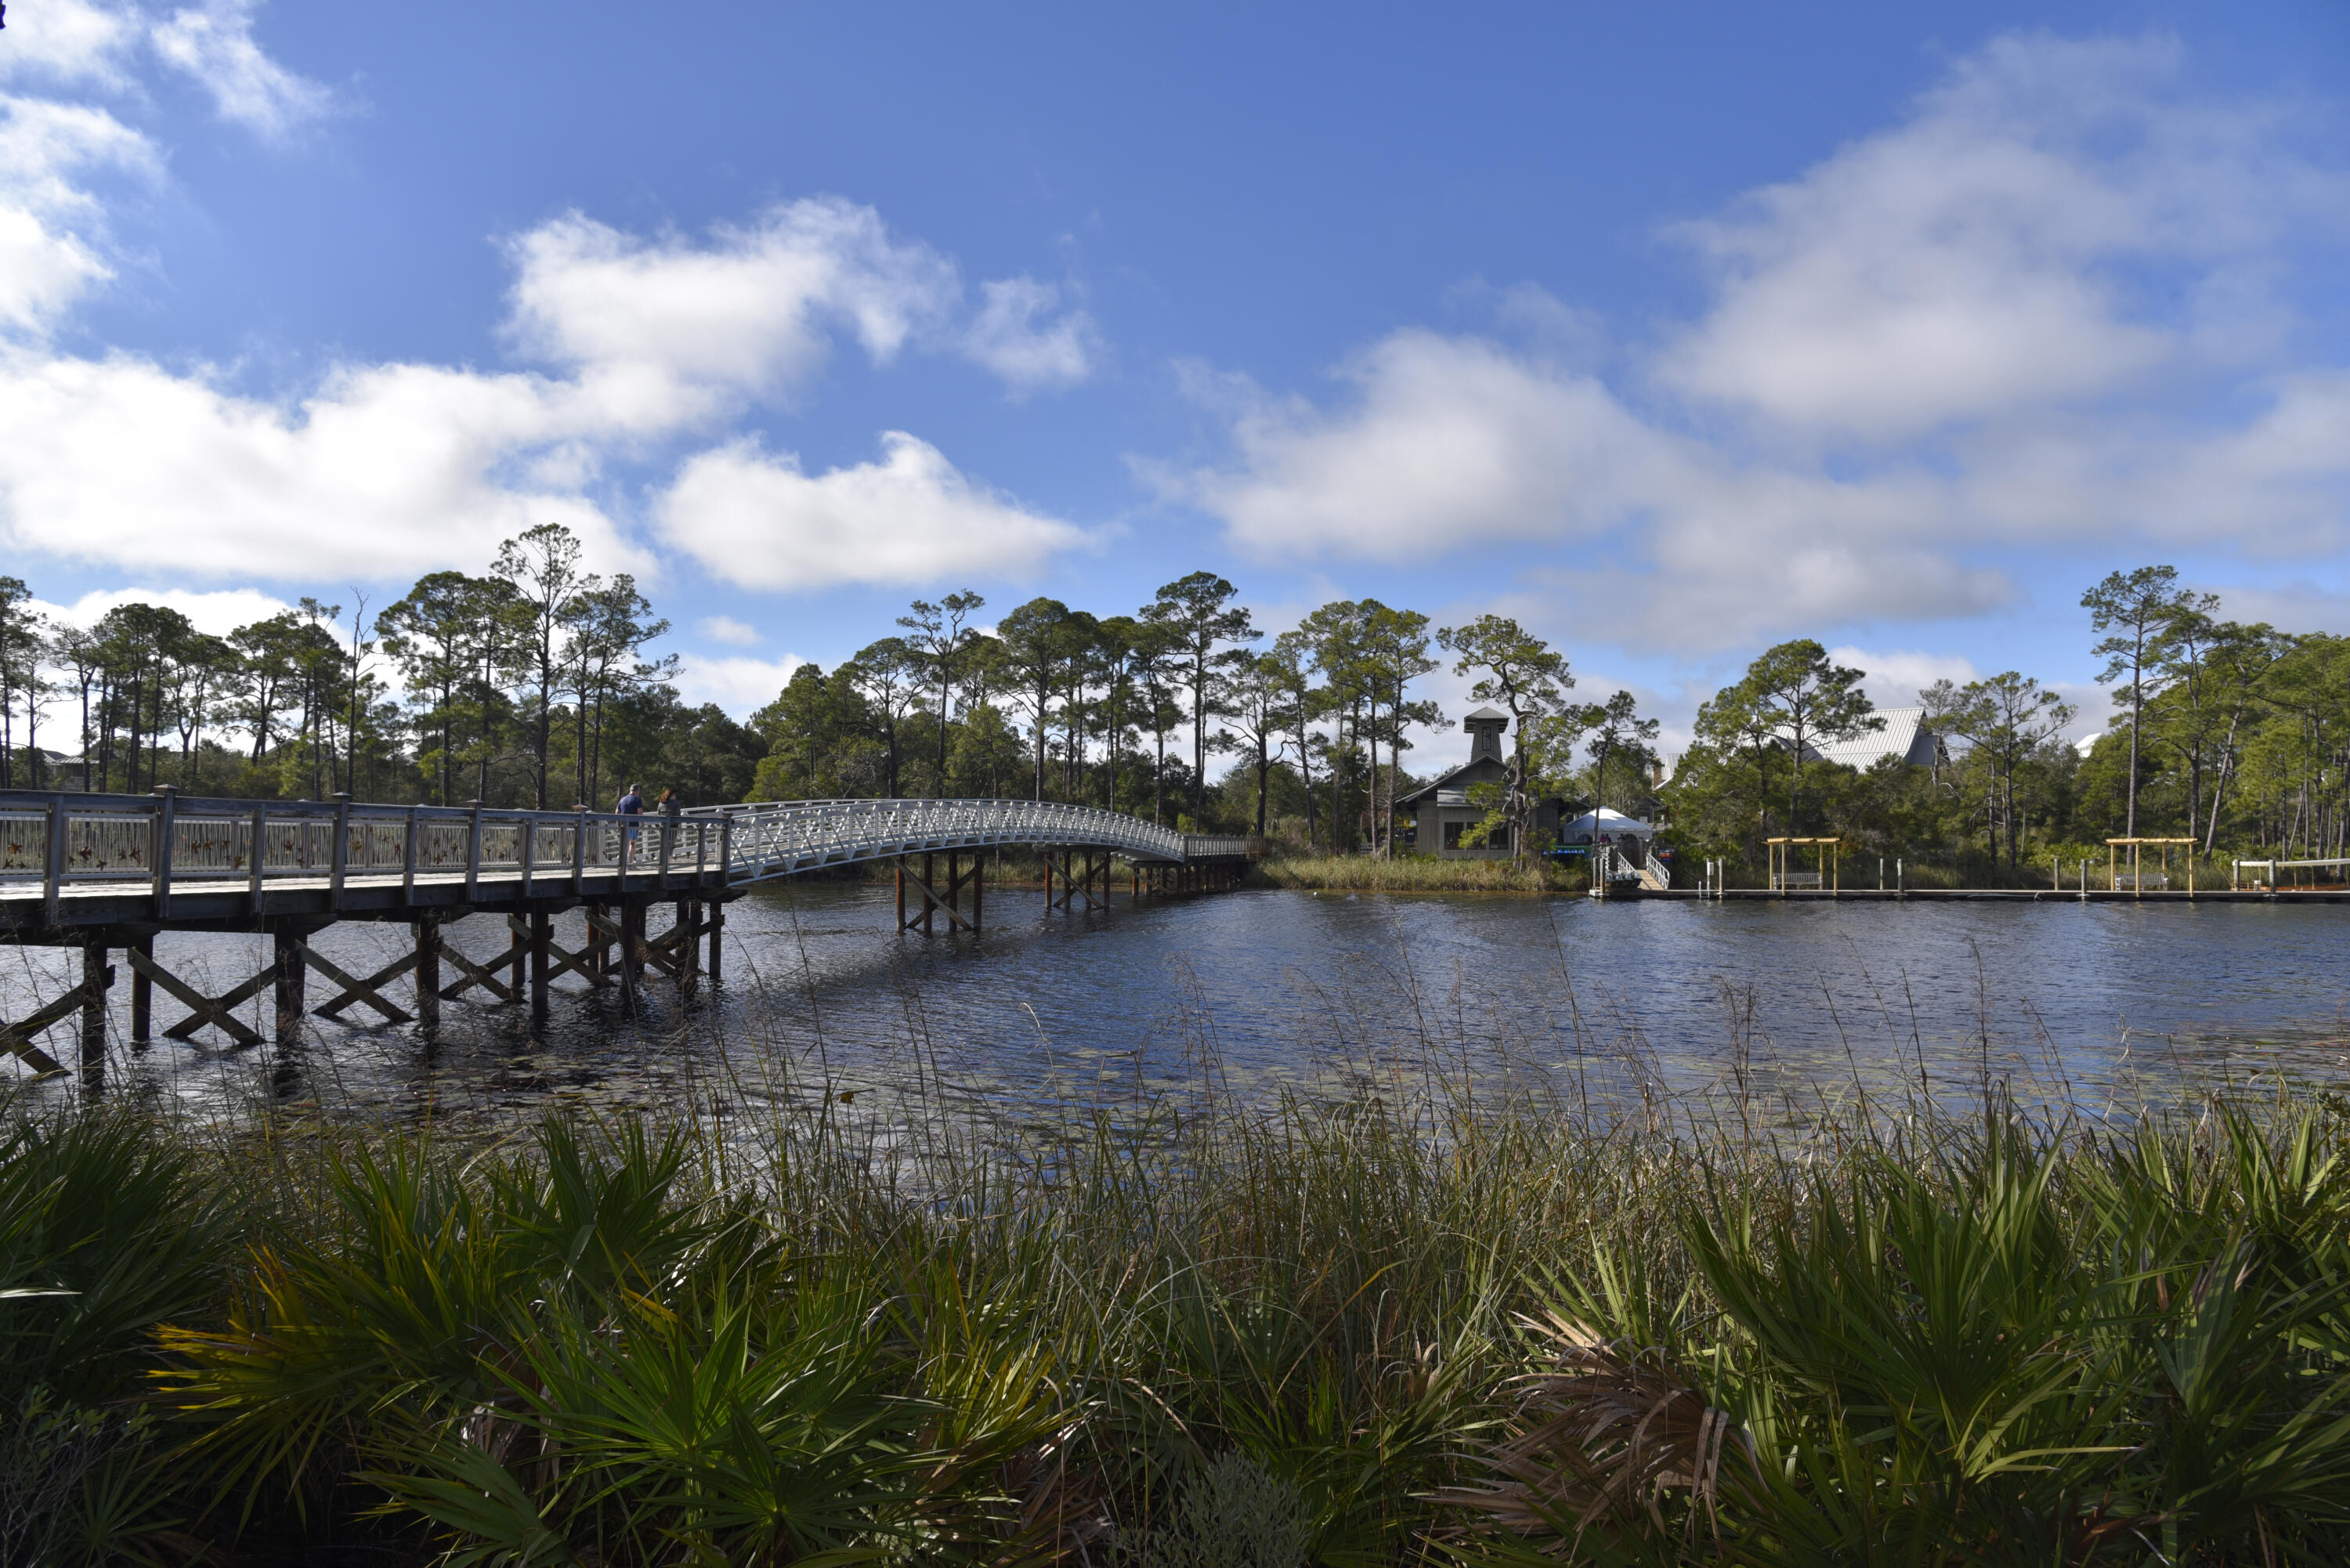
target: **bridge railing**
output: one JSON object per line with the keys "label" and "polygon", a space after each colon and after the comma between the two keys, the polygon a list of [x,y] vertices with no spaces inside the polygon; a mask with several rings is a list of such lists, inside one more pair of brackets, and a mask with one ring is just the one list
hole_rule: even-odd
{"label": "bridge railing", "polygon": [[484,877],[518,879],[525,892],[553,891],[592,872],[712,874],[724,865],[732,823],[703,817],[520,811],[473,808],[182,797],[168,787],[150,795],[0,792],[0,895],[23,896],[36,886],[51,909],[66,890],[92,884],[148,888],[164,914],[172,892],[215,891],[242,885],[258,904],[269,885],[322,879],[336,895],[348,882],[464,878],[469,891]]}
{"label": "bridge railing", "polygon": [[1139,860],[1173,861],[1246,854],[1247,840],[1235,836],[1190,836],[1105,808],[1022,800],[862,799],[761,803],[693,809],[687,815],[729,820],[734,825],[729,869],[731,879],[742,881],[787,875],[824,866],[934,850],[1014,846],[1106,848]]}

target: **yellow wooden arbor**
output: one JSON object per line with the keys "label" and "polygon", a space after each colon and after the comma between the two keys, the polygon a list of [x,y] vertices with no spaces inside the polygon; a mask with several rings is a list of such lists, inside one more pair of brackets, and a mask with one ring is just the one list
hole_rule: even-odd
{"label": "yellow wooden arbor", "polygon": [[2168,874],[2168,857],[2172,846],[2190,846],[2182,857],[2187,874],[2187,890],[2191,898],[2194,891],[2194,858],[2191,847],[2198,841],[2191,837],[2121,837],[2106,839],[2109,851],[2109,891],[2118,891],[2118,861],[2120,849],[2126,846],[2130,851],[2133,893],[2143,892],[2141,850],[2145,847],[2158,847],[2161,857],[2160,876],[2167,889]]}
{"label": "yellow wooden arbor", "polygon": [[[1798,885],[1840,891],[1840,836],[1820,837],[1786,837],[1767,838],[1771,891],[1784,892]],[[1817,851],[1817,870],[1813,872],[1799,872],[1793,869],[1794,852],[1805,847]]]}

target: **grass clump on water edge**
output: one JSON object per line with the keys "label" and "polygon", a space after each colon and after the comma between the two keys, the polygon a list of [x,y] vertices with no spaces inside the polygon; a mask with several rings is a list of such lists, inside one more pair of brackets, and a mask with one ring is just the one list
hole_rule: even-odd
{"label": "grass clump on water edge", "polygon": [[1555,1102],[1365,1099],[1166,1105],[1126,1126],[1097,1118],[1016,1143],[954,1140],[899,1161],[824,1116],[779,1127],[755,1156],[687,1122],[546,1120],[490,1147],[408,1129],[283,1139],[219,1137],[110,1109],[16,1116],[0,1147],[0,1553],[8,1561],[555,1563],[1395,1563],[2339,1562],[2350,1547],[2350,1193],[2342,1118],[2324,1102],[2229,1104],[2111,1133],[2003,1109],[1824,1123],[1801,1135],[1587,1122]]}
{"label": "grass clump on water edge", "polygon": [[1408,856],[1384,860],[1367,856],[1292,856],[1262,859],[1252,864],[1251,880],[1273,887],[1305,890],[1429,892],[1504,892],[1525,893],[1581,891],[1586,884],[1581,873],[1571,874],[1542,859],[1443,859],[1424,856]]}

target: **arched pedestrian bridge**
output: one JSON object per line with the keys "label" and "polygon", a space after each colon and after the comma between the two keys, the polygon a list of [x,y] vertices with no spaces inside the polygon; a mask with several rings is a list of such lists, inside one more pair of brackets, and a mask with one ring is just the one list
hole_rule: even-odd
{"label": "arched pedestrian bridge", "polygon": [[[760,883],[856,862],[895,861],[900,929],[980,929],[983,853],[1019,847],[1045,860],[1047,909],[1107,904],[1113,859],[1128,862],[1134,898],[1233,887],[1250,850],[1245,838],[1187,835],[1103,808],[1003,800],[851,800],[764,803],[648,815],[322,803],[183,798],[168,787],[150,795],[0,792],[0,936],[21,944],[81,948],[83,984],[27,1017],[0,1023],[0,1045],[47,1072],[58,1066],[34,1037],[80,1014],[85,1065],[103,1056],[109,950],[121,949],[133,971],[130,1038],[147,1039],[152,989],[159,985],[190,1010],[168,1033],[184,1038],[207,1026],[243,1044],[261,1038],[234,1011],[274,985],[280,1033],[297,1025],[311,970],[341,988],[319,1013],[363,1005],[395,1022],[437,1022],[440,1002],[476,989],[544,1012],[549,982],[565,972],[631,996],[648,965],[684,983],[720,973],[724,903]],[[267,932],[276,947],[263,971],[218,998],[202,996],[155,960],[159,934],[198,930]],[[376,976],[351,977],[310,949],[308,936],[348,919],[406,922],[414,928],[413,950]],[[502,917],[506,949],[484,965],[443,942],[442,928],[474,913]],[[575,953],[553,945],[553,917],[584,908],[587,942]],[[406,975],[414,1013],[385,996],[384,987]],[[667,931],[648,933],[649,909],[675,906]],[[460,973],[452,984],[440,983],[443,959]]]}

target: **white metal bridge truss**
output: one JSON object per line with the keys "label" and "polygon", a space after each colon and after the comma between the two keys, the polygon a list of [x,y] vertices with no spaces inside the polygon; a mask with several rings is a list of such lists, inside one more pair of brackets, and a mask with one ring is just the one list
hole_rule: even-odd
{"label": "white metal bridge truss", "polygon": [[1017,800],[938,800],[898,799],[768,803],[707,808],[686,815],[713,817],[729,824],[727,863],[731,880],[739,883],[792,875],[829,866],[914,854],[1012,846],[1105,850],[1136,864],[1176,864],[1243,857],[1249,847],[1244,837],[1188,835],[1103,808]]}

